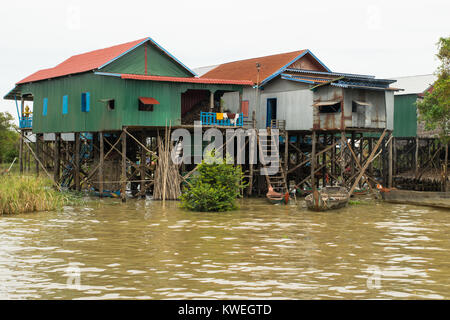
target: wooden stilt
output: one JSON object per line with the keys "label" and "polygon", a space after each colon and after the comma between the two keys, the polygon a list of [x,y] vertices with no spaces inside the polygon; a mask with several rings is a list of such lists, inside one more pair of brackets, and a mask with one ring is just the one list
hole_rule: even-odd
{"label": "wooden stilt", "polygon": [[212,112],[214,108],[214,91],[211,91],[210,94],[210,112]]}
{"label": "wooden stilt", "polygon": [[19,154],[19,166],[20,174],[23,174],[23,166],[24,148],[24,132],[22,129],[20,132],[20,137]]}
{"label": "wooden stilt", "polygon": [[41,139],[42,135],[40,134],[36,134],[36,138],[35,147],[36,153],[35,170],[36,176],[39,176],[39,163],[38,159],[40,158],[41,148]]}
{"label": "wooden stilt", "polygon": [[415,149],[414,160],[415,173],[416,177],[418,176],[419,172],[419,141],[420,143],[419,137],[416,137]]}
{"label": "wooden stilt", "polygon": [[312,145],[311,158],[311,182],[312,192],[314,193],[316,190],[315,171],[316,165],[316,132],[314,129],[312,132],[311,141]]}
{"label": "wooden stilt", "polygon": [[126,134],[124,130],[121,135],[122,149],[121,173],[121,196],[122,202],[126,202],[126,186],[127,182],[126,173]]}
{"label": "wooden stilt", "polygon": [[285,134],[285,142],[284,159],[284,172],[286,176],[286,180],[287,180],[287,176],[289,160],[289,138],[288,131],[285,130],[284,132]]}
{"label": "wooden stilt", "polygon": [[391,132],[391,137],[388,148],[389,148],[388,153],[388,187],[391,188],[392,188],[392,184],[393,180],[392,175],[393,177],[393,139],[392,134]]}
{"label": "wooden stilt", "polygon": [[60,177],[60,168],[61,142],[61,134],[59,133],[55,133],[55,140],[54,159],[54,181],[57,182],[59,181]]}
{"label": "wooden stilt", "polygon": [[443,169],[443,181],[442,190],[443,192],[447,192],[448,190],[447,191],[448,169],[448,144],[446,144],[445,147],[444,168]]}
{"label": "wooden stilt", "polygon": [[[145,181],[144,181],[146,177],[146,154],[145,150],[141,145],[140,148],[140,181],[141,179],[140,186],[140,195],[141,197],[145,197]],[[144,131],[141,134],[141,142],[144,146],[146,142],[146,137]]]}
{"label": "wooden stilt", "polygon": [[[334,146],[331,150],[331,181],[330,179],[331,185],[334,185],[334,178],[336,175],[336,163],[335,159],[336,155],[336,146]],[[332,145],[335,144],[336,140],[335,134],[333,132],[331,140]]]}
{"label": "wooden stilt", "polygon": [[102,197],[104,189],[104,176],[103,172],[104,164],[104,136],[103,132],[99,132],[99,163],[100,165],[98,170],[99,184],[99,191],[100,197]]}
{"label": "wooden stilt", "polygon": [[75,162],[73,166],[75,171],[74,174],[75,187],[76,191],[80,191],[81,190],[80,181],[80,133],[78,132],[76,133],[75,134],[75,153],[74,158]]}

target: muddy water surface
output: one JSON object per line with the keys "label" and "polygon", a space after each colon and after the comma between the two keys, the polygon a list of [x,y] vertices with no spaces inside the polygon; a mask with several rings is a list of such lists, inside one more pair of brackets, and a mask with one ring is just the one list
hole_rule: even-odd
{"label": "muddy water surface", "polygon": [[180,210],[177,202],[163,203],[149,200],[130,200],[125,205],[116,200],[90,201],[86,207],[78,208],[67,207],[62,211],[0,217],[0,299],[112,299],[119,298],[174,299],[212,298],[225,299],[361,299],[379,298],[386,299],[450,298],[450,212],[432,208],[390,204],[374,201],[331,212],[319,213],[307,211],[301,202],[287,206],[271,205],[260,199],[243,200],[239,211],[224,213],[193,213]]}

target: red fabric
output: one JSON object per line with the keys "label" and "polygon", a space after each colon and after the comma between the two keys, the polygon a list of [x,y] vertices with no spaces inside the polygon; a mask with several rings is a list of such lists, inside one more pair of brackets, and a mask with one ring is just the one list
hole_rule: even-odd
{"label": "red fabric", "polygon": [[205,78],[185,77],[179,77],[157,76],[144,75],[126,74],[122,74],[121,77],[123,79],[141,80],[150,81],[159,81],[174,82],[191,83],[214,84],[225,84],[248,85],[253,85],[252,81],[244,80],[238,80],[216,79]]}
{"label": "red fabric", "polygon": [[147,38],[142,39],[122,44],[81,54],[73,56],[52,68],[40,70],[34,73],[20,81],[16,84],[21,84],[36,81],[67,75],[89,71],[97,68],[117,57],[123,53],[137,45]]}
{"label": "red fabric", "polygon": [[143,104],[147,105],[156,104],[160,104],[155,98],[149,97],[139,97],[139,99]]}

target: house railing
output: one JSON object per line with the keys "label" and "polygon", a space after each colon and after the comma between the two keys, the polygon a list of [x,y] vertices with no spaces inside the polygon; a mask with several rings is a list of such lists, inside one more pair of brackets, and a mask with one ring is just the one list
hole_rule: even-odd
{"label": "house railing", "polygon": [[236,113],[234,119],[231,119],[226,116],[221,119],[220,118],[221,113],[207,112],[201,112],[200,116],[201,124],[204,125],[230,126],[241,127],[243,126],[244,116],[243,118],[243,113]]}
{"label": "house railing", "polygon": [[32,116],[27,116],[29,117],[19,117],[19,127],[22,129],[28,128],[32,128]]}
{"label": "house railing", "polygon": [[283,120],[272,119],[270,125],[271,125],[270,128],[274,129],[285,130],[286,126],[286,122],[287,121]]}

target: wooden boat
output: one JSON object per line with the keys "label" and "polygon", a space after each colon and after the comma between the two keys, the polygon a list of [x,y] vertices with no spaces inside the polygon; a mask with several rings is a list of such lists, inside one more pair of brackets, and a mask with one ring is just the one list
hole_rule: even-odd
{"label": "wooden boat", "polygon": [[416,191],[403,190],[383,188],[384,187],[378,187],[379,190],[384,201],[392,203],[406,204],[444,208],[450,209],[450,192],[438,192]]}
{"label": "wooden boat", "polygon": [[347,206],[349,200],[349,196],[348,191],[345,187],[335,186],[328,186],[330,187],[325,187],[318,191],[317,190],[311,194],[305,197],[306,204],[308,209],[316,211],[323,211],[341,208]]}
{"label": "wooden boat", "polygon": [[288,204],[289,200],[289,193],[287,192],[284,194],[276,192],[275,192],[271,186],[269,186],[269,189],[266,195],[266,197],[270,203],[275,204]]}

